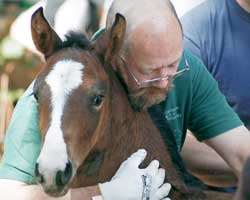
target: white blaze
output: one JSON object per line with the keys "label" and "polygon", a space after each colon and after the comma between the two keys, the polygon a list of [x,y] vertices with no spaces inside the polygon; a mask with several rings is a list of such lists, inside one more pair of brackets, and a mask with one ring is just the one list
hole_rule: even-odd
{"label": "white blaze", "polygon": [[63,137],[63,133],[61,128],[63,109],[68,97],[73,90],[79,87],[82,83],[82,78],[84,66],[80,63],[72,60],[64,60],[56,63],[51,71],[45,79],[46,83],[49,85],[51,93],[51,103],[52,109],[50,126],[46,134],[44,144],[41,152],[37,162],[39,163],[39,172],[44,175],[47,183],[49,182],[51,183],[53,182],[52,178],[58,170],[64,170],[68,161],[67,151],[65,142]]}

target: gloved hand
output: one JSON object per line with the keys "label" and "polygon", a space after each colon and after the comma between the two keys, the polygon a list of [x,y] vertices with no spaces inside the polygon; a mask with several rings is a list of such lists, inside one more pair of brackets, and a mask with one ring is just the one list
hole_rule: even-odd
{"label": "gloved hand", "polygon": [[123,162],[111,181],[100,184],[99,185],[100,190],[105,200],[171,200],[167,196],[171,188],[171,185],[167,183],[163,184],[165,176],[165,170],[161,168],[159,170],[159,162],[156,160],[152,161],[146,169],[140,169],[139,166],[146,157],[146,150],[141,149],[131,155],[127,160]]}

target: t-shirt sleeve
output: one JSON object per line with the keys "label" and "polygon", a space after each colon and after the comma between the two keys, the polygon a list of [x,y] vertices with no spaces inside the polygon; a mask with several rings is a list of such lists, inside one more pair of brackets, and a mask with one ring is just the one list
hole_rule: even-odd
{"label": "t-shirt sleeve", "polygon": [[195,55],[200,58],[201,58],[201,40],[199,32],[200,32],[200,26],[201,22],[199,21],[194,23],[193,20],[201,20],[197,17],[199,16],[193,16],[195,15],[191,12],[190,12],[186,14],[181,18],[182,28],[183,26],[184,42],[184,48],[189,50],[190,51]]}
{"label": "t-shirt sleeve", "polygon": [[203,2],[205,3],[199,5],[188,12],[183,16],[182,16],[180,20],[183,28],[184,40],[184,48],[189,50],[190,51],[195,55],[201,59],[202,59],[203,63],[205,63],[206,67],[208,67],[208,63],[207,44],[207,40],[209,37],[211,24],[209,18],[210,15],[211,17],[210,9],[206,2]]}
{"label": "t-shirt sleeve", "polygon": [[34,173],[34,169],[35,163],[39,154],[41,146],[41,141],[40,134],[38,126],[38,120],[37,103],[32,94],[33,84],[30,85],[30,86],[19,100],[17,104],[13,113],[12,117],[6,136],[4,144],[4,152],[2,160],[0,166],[0,178],[5,179],[9,179],[16,180],[24,182],[28,184],[35,184]]}
{"label": "t-shirt sleeve", "polygon": [[199,141],[203,141],[223,133],[239,126],[243,124],[242,123],[238,116],[232,109],[228,104],[224,96],[220,91],[217,83],[207,70],[203,63],[198,59],[194,59],[190,64],[195,69],[192,72],[192,89],[193,87],[192,96],[192,107],[188,127],[194,134]]}
{"label": "t-shirt sleeve", "polygon": [[193,38],[186,37],[184,34],[184,48],[187,49],[192,52],[192,53],[200,58],[201,58],[201,52],[199,44],[197,43],[193,40],[191,39]]}

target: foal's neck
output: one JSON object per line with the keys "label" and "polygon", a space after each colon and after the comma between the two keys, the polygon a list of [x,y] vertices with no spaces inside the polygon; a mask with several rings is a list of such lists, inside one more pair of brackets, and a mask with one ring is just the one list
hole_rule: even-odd
{"label": "foal's neck", "polygon": [[143,165],[148,165],[149,161],[155,159],[159,160],[161,165],[167,172],[167,180],[171,183],[173,187],[178,188],[179,191],[187,191],[187,189],[179,174],[174,166],[169,152],[165,145],[160,133],[153,123],[149,115],[146,111],[139,112],[135,112],[130,105],[126,93],[117,82],[110,84],[114,86],[111,88],[109,113],[107,125],[110,129],[103,128],[104,133],[95,146],[90,154],[94,156],[92,160],[85,162],[83,166],[78,173],[73,184],[74,187],[93,185],[102,182],[109,181],[115,173],[122,162],[128,158],[132,153],[141,148],[147,149],[147,157]]}
{"label": "foal's neck", "polygon": [[172,184],[172,185],[185,192],[187,190],[185,185],[181,179],[180,175],[175,168],[172,161],[169,151],[165,145],[162,137],[159,131],[154,124],[151,119],[147,111],[135,112],[131,107],[126,94],[125,94],[124,90],[116,90],[112,95],[112,110],[110,122],[111,126],[110,132],[107,133],[106,138],[109,142],[107,143],[105,159],[101,170],[99,171],[103,172],[103,176],[104,180],[108,170],[110,173],[108,178],[111,178],[121,163],[129,157],[132,153],[141,148],[147,149],[148,154],[146,160],[143,164],[144,166],[154,159],[156,159],[160,161],[162,167],[167,170],[167,178]]}

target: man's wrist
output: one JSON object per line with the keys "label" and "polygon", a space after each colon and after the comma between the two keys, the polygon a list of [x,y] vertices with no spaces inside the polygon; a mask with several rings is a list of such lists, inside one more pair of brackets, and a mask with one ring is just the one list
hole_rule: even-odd
{"label": "man's wrist", "polygon": [[89,186],[91,187],[87,187],[71,189],[71,196],[73,200],[84,199],[89,200],[93,200],[93,197],[100,196],[101,196],[101,193],[98,187],[99,186]]}

